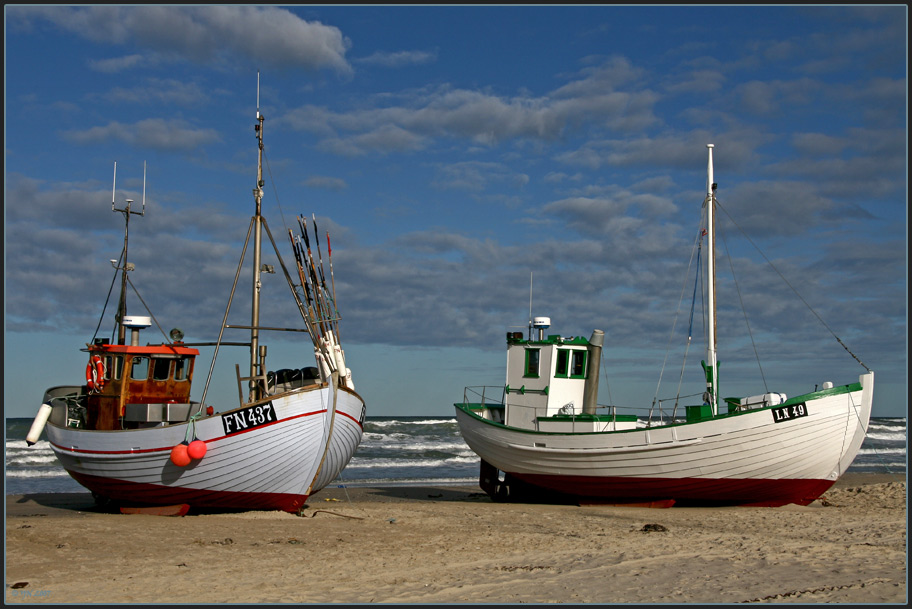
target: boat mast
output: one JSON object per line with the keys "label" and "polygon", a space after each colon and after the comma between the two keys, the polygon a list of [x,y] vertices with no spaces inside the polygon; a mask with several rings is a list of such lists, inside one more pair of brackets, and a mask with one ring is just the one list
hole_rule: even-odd
{"label": "boat mast", "polygon": [[715,262],[715,219],[714,210],[715,200],[714,195],[716,187],[713,177],[713,163],[712,152],[715,145],[707,143],[708,153],[707,186],[705,205],[706,205],[708,256],[707,256],[708,328],[706,361],[707,403],[711,406],[713,415],[717,414],[718,404],[717,390],[718,386],[717,371],[718,373],[716,342]]}
{"label": "boat mast", "polygon": [[114,166],[114,177],[112,189],[112,211],[120,212],[124,215],[125,223],[125,230],[123,250],[123,254],[121,262],[121,288],[118,309],[115,319],[118,327],[118,335],[117,344],[125,344],[125,327],[122,320],[126,317],[126,300],[127,272],[133,269],[128,263],[128,244],[129,226],[130,214],[144,216],[146,171],[146,165],[144,161],[144,173],[143,184],[142,207],[140,212],[132,211],[131,206],[134,200],[130,199],[126,199],[126,206],[122,209],[117,209],[115,205],[116,189],[116,160]]}
{"label": "boat mast", "polygon": [[264,119],[259,110],[259,73],[258,76],[257,101],[257,123],[255,127],[258,145],[257,185],[253,192],[255,199],[254,233],[252,300],[250,352],[250,363],[249,402],[259,400],[259,389],[258,384],[254,377],[258,377],[259,355],[259,338],[258,333],[260,310],[260,300],[261,278],[260,272],[261,260],[261,246],[262,226],[261,203],[263,195],[262,188],[264,184],[262,167],[263,153],[263,129]]}

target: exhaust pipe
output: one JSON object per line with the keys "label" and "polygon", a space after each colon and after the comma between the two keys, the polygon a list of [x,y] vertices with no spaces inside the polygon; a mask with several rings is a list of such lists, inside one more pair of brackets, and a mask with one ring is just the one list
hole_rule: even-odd
{"label": "exhaust pipe", "polygon": [[595,415],[597,410],[597,402],[599,383],[600,362],[603,343],[604,343],[604,332],[600,330],[595,329],[589,340],[588,353],[588,372],[584,387],[583,406],[582,412],[585,414]]}

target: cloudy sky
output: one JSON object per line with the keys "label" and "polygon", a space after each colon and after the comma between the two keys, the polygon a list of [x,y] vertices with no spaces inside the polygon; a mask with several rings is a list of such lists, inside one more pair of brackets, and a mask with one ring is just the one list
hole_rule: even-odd
{"label": "cloudy sky", "polygon": [[[531,294],[534,316],[551,316],[550,334],[589,336],[595,327],[606,331],[600,403],[647,407],[658,398],[699,391],[703,302],[696,298],[691,347],[685,350],[695,280],[691,264],[705,189],[707,144],[713,143],[719,204],[719,351],[723,395],[807,392],[821,382],[852,383],[866,366],[877,373],[874,416],[905,416],[907,400],[907,9],[903,6],[710,7],[254,6],[17,7],[5,6],[5,130],[4,407],[7,416],[33,416],[47,386],[82,382],[86,355],[78,350],[96,334],[109,337],[114,323],[101,315],[123,239],[123,215],[111,211],[111,199],[142,201],[145,162],[145,215],[130,217],[131,278],[162,328],[182,327],[189,342],[215,339],[253,209],[256,161],[257,72],[266,146],[264,212],[287,257],[284,235],[297,214],[315,214],[321,233],[330,232],[343,341],[358,389],[373,415],[451,415],[466,386],[503,384],[506,333],[527,327]],[[224,348],[206,401],[223,410],[237,403],[234,364],[247,360],[244,348]],[[266,277],[265,325],[301,326],[280,275]],[[307,340],[268,334],[270,369],[311,365]],[[249,272],[244,272],[230,323],[248,324]],[[199,399],[212,351],[203,347],[193,399]],[[145,314],[141,302],[131,295],[129,313]]]}

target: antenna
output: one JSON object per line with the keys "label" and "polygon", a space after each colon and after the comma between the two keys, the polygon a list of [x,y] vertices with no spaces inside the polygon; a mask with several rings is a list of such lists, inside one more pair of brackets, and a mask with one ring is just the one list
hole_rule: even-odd
{"label": "antenna", "polygon": [[257,99],[256,103],[257,109],[257,119],[259,119],[260,115],[259,109],[260,109],[259,99],[260,85],[260,73],[258,69],[257,74]]}
{"label": "antenna", "polygon": [[530,294],[529,317],[529,339],[531,342],[532,338],[533,319],[532,316],[532,292],[533,272],[530,271]]}
{"label": "antenna", "polygon": [[140,212],[132,211],[131,207],[134,200],[132,199],[125,199],[126,205],[124,209],[120,209],[116,208],[116,160],[114,166],[114,187],[112,187],[112,211],[118,211],[129,215],[130,214],[144,216],[145,206],[145,200],[147,165],[146,161],[144,161],[142,198],[142,207]]}

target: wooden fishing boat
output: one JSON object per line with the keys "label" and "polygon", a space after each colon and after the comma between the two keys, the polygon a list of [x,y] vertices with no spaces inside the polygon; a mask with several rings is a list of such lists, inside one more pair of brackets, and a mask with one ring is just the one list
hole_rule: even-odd
{"label": "wooden fishing boat", "polygon": [[543,335],[551,320],[544,317],[531,319],[528,340],[519,332],[508,332],[506,386],[490,388],[467,387],[462,402],[455,405],[458,424],[468,446],[481,457],[480,486],[495,499],[540,497],[583,502],[667,507],[673,505],[733,505],[778,506],[790,503],[808,505],[831,487],[852,463],[865,437],[871,412],[874,375],[866,366],[857,383],[834,386],[831,381],[816,385],[813,391],[793,397],[763,390],[756,396],[719,399],[715,328],[714,217],[716,185],[713,181],[712,148],[710,144],[702,236],[709,250],[706,262],[708,314],[706,359],[702,363],[706,386],[701,402],[667,413],[654,403],[648,410],[630,411],[615,407],[601,408],[597,402],[603,332],[595,329],[590,338]]}
{"label": "wooden fishing boat", "polygon": [[[121,278],[121,295],[111,339],[94,337],[84,350],[88,353],[85,383],[48,388],[27,440],[35,443],[43,429],[60,463],[73,478],[92,492],[98,501],[124,505],[171,506],[299,511],[310,496],[335,479],[352,457],[361,440],[366,404],[356,391],[340,345],[331,250],[327,233],[331,289],[327,285],[314,217],[314,228],[319,264],[311,252],[306,219],[298,216],[299,234],[288,231],[295,261],[291,271],[286,267],[261,209],[263,180],[263,117],[257,108],[256,132],[259,148],[254,214],[251,219],[243,252],[253,236],[252,311],[250,326],[228,325],[227,320],[244,261],[242,254],[216,343],[193,344],[183,343],[183,333],[175,328],[163,342],[140,344],[140,332],[152,325],[153,317],[126,314],[128,274],[135,266],[126,261],[130,216],[145,213],[133,210],[129,198],[124,207],[111,209],[124,215],[126,228],[121,260],[112,262]],[[261,263],[262,237],[265,229],[305,326],[313,345],[314,363],[270,371],[266,362],[266,346],[260,339],[261,331],[295,329],[262,327],[260,323],[261,273],[276,270]],[[216,360],[226,328],[250,330],[249,341],[241,344],[250,347],[249,374],[236,365],[238,407],[219,413],[205,402]],[[214,345],[214,353],[200,402],[189,399],[199,349],[202,344]]]}

